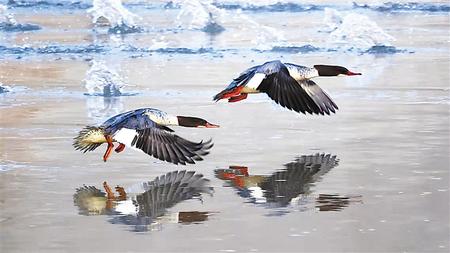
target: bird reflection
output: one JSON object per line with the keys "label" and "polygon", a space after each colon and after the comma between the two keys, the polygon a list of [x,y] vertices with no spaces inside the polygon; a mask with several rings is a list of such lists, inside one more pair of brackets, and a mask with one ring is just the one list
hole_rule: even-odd
{"label": "bird reflection", "polygon": [[[319,194],[319,196],[311,197],[312,190],[311,189],[315,182],[319,182],[325,174],[338,165],[338,160],[335,155],[325,154],[317,154],[313,155],[304,155],[297,158],[293,161],[284,165],[285,168],[277,171],[270,175],[250,175],[248,167],[240,166],[230,166],[229,169],[219,169],[215,171],[216,177],[223,180],[227,181],[226,186],[231,186],[238,190],[238,194],[249,202],[271,208],[279,208],[297,206],[303,211],[315,208],[320,211],[338,211],[349,205],[350,202],[359,201],[359,196],[341,196],[338,194]],[[284,214],[282,210],[277,214]]]}
{"label": "bird reflection", "polygon": [[152,230],[161,230],[163,223],[175,223],[188,224],[206,221],[211,212],[197,211],[169,212],[168,209],[183,201],[191,199],[197,199],[202,202],[202,194],[206,193],[212,196],[213,188],[209,186],[209,180],[204,178],[202,174],[197,174],[193,171],[181,171],[174,171],[158,177],[154,180],[129,187],[128,189],[118,186],[113,189],[105,181],[103,184],[104,191],[100,190],[93,186],[84,186],[77,189],[73,197],[75,205],[78,206],[80,215],[110,215],[109,223],[118,224],[132,225],[132,230],[138,232]]}
{"label": "bird reflection", "polygon": [[96,96],[86,97],[86,105],[87,109],[88,117],[100,122],[107,118],[111,117],[120,113],[123,112],[124,108],[123,101],[122,97],[108,97]]}

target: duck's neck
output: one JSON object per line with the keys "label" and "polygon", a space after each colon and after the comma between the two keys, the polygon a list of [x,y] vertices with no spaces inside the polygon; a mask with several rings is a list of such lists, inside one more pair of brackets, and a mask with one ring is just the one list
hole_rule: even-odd
{"label": "duck's neck", "polygon": [[151,120],[160,125],[167,126],[178,126],[179,124],[177,116],[174,116],[163,112],[159,112],[157,113],[149,113],[148,116]]}
{"label": "duck's neck", "polygon": [[314,78],[319,76],[317,69],[313,68],[302,68],[288,67],[289,75],[296,80],[302,80]]}

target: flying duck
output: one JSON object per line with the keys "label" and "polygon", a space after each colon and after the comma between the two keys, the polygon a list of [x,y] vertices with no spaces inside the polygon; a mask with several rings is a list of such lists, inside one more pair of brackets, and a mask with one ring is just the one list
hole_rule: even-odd
{"label": "flying duck", "polygon": [[94,186],[88,186],[84,185],[76,189],[76,193],[73,196],[74,204],[78,207],[80,215],[108,215],[112,216],[110,221],[115,224],[123,224],[135,226],[136,231],[147,231],[150,226],[170,222],[185,224],[202,222],[208,219],[208,216],[214,212],[184,210],[176,212],[167,210],[181,202],[191,199],[198,199],[202,200],[203,194],[213,195],[213,189],[210,185],[210,181],[201,174],[191,171],[173,171],[157,177],[153,180],[133,185],[126,188],[115,186],[116,195],[106,181],[103,184],[104,191],[99,189]]}
{"label": "flying duck", "polygon": [[354,73],[345,68],[340,66],[324,65],[315,65],[311,68],[290,63],[283,63],[277,60],[252,67],[246,70],[231,82],[227,88],[214,96],[213,100],[217,101],[228,98],[228,102],[236,102],[247,98],[247,94],[264,92],[277,103],[286,108],[300,113],[319,114],[323,115],[331,112],[335,113],[335,109],[339,109],[333,101],[317,84],[310,79],[320,76],[361,75],[361,73]]}
{"label": "flying duck", "polygon": [[174,131],[166,126],[174,126],[216,128],[220,126],[212,124],[201,118],[182,116],[173,116],[157,109],[149,108],[144,108],[122,113],[115,116],[109,119],[99,126],[87,126],[79,132],[78,136],[74,138],[73,146],[78,150],[83,152],[92,151],[105,142],[109,145],[102,159],[106,162],[114,146],[113,142],[120,143],[114,151],[118,153],[123,151],[125,147],[130,147],[134,149],[138,149],[158,159],[176,164],[193,164],[197,161],[203,160],[202,157],[208,154],[208,150],[213,146],[211,140],[205,142],[201,141],[197,143],[185,139],[173,134]]}

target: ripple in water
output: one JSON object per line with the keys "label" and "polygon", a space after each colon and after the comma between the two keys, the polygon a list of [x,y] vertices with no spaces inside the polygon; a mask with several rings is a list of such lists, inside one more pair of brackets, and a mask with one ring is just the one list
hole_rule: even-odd
{"label": "ripple in water", "polygon": [[142,19],[140,17],[132,13],[125,8],[120,0],[93,0],[93,7],[87,10],[87,11],[92,17],[94,24],[99,27],[103,26],[108,27],[108,32],[111,33],[121,34],[141,32],[144,30],[136,24],[136,20]]}
{"label": "ripple in water", "polygon": [[383,12],[390,12],[407,11],[411,11],[434,12],[450,12],[450,4],[426,3],[420,3],[416,2],[402,3],[388,2],[378,5],[360,4],[353,2],[353,8],[360,8]]}
{"label": "ripple in water", "polygon": [[[270,51],[269,49],[270,52],[279,53],[290,53],[294,54],[301,53],[307,53],[320,51],[321,49],[317,47],[310,45],[305,45],[301,46],[274,46]],[[259,52],[267,52],[263,50]]]}
{"label": "ripple in water", "polygon": [[7,11],[7,6],[0,4],[0,31],[11,32],[15,32],[30,31],[42,29],[37,25],[31,24],[19,24],[15,19],[11,13]]}
{"label": "ripple in water", "polygon": [[5,85],[3,85],[0,81],[0,94],[2,94],[10,91],[10,87],[9,87]]}
{"label": "ripple in water", "polygon": [[41,9],[48,8],[57,8],[62,9],[60,8],[71,9],[86,9],[90,7],[90,5],[82,2],[80,1],[52,1],[38,0],[40,1],[32,0],[29,1],[25,0],[8,0],[8,6],[14,7],[27,8],[37,8]]}
{"label": "ripple in water", "polygon": [[281,2],[277,1],[260,1],[249,4],[248,2],[240,3],[237,2],[233,3],[214,3],[217,7],[230,10],[237,10],[237,9],[241,10],[259,12],[302,12],[322,10],[323,7],[319,5],[307,4],[301,4],[289,2]]}
{"label": "ripple in water", "polygon": [[110,50],[102,46],[97,45],[77,46],[58,46],[54,45],[39,47],[37,48],[24,46],[22,47],[8,47],[0,45],[0,55],[21,55],[18,57],[22,57],[22,55],[37,54],[79,54],[83,55],[86,54],[99,53],[103,53]]}

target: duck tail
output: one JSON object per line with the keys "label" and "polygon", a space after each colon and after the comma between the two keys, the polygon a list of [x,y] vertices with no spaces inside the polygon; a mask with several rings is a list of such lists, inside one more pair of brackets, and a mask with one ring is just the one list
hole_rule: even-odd
{"label": "duck tail", "polygon": [[74,139],[73,145],[76,150],[79,150],[85,153],[88,151],[92,151],[102,144],[106,142],[106,139],[104,135],[104,129],[100,127],[90,126],[86,126],[86,127],[82,129]]}

